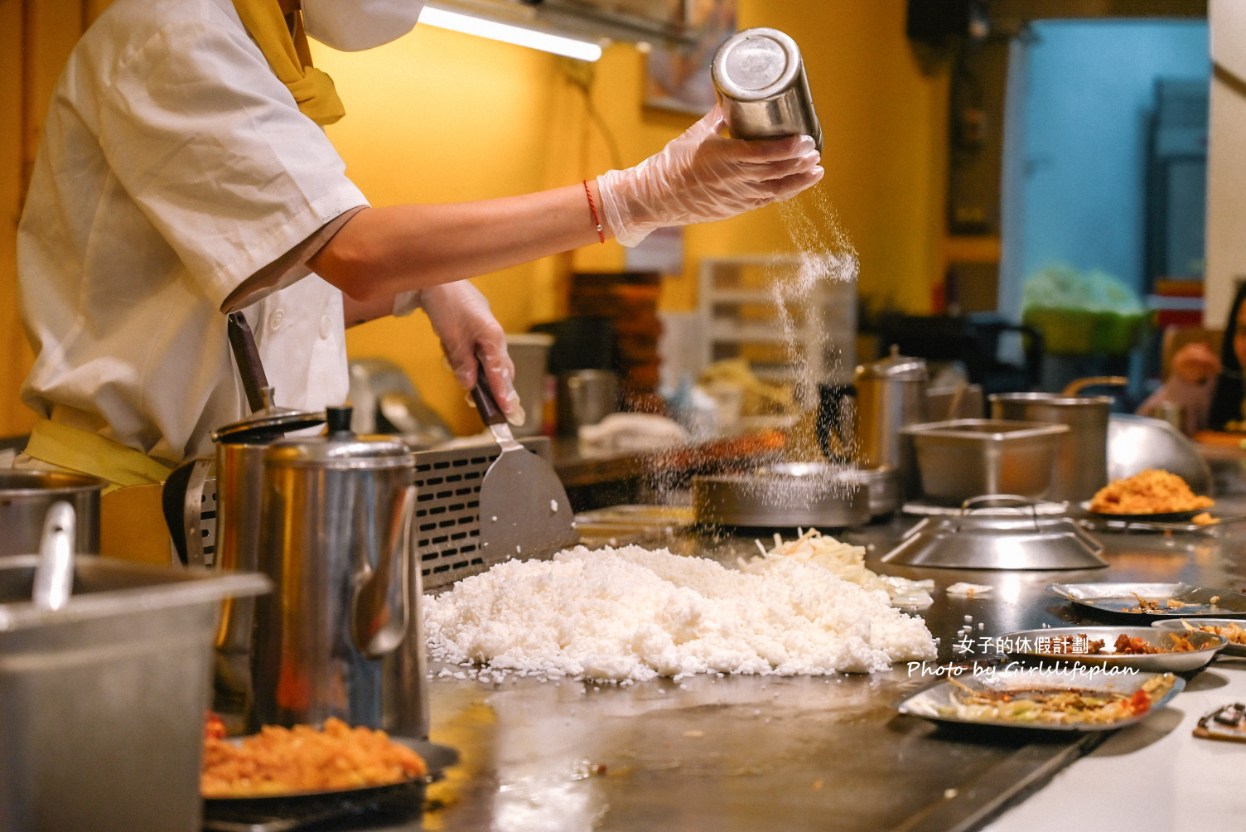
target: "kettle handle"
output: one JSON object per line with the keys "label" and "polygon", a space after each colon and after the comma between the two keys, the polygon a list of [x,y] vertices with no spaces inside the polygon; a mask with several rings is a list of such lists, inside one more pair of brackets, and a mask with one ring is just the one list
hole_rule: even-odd
{"label": "kettle handle", "polygon": [[409,575],[411,558],[410,534],[416,500],[415,485],[407,485],[403,490],[399,508],[391,518],[388,536],[375,568],[364,562],[357,577],[352,612],[352,635],[357,649],[369,658],[377,658],[395,649],[406,635],[414,601],[411,597]]}
{"label": "kettle handle", "polygon": [[845,431],[845,415],[844,404],[847,399],[855,399],[857,394],[855,385],[851,384],[819,385],[819,406],[817,414],[815,431],[819,445],[823,453],[830,461],[843,464],[852,463],[855,457],[852,447],[852,441]]}
{"label": "kettle handle", "polygon": [[202,503],[207,479],[215,462],[210,458],[203,457],[190,460],[177,467],[170,473],[162,487],[162,507],[168,529],[175,550],[184,564],[199,567],[206,566],[206,561],[201,524]]}

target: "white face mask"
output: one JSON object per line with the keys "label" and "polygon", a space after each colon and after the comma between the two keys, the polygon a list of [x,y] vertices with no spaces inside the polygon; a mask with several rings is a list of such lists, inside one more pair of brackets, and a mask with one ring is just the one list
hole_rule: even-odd
{"label": "white face mask", "polygon": [[406,34],[415,26],[424,4],[423,0],[302,0],[304,28],[308,36],[332,48],[342,51],[362,51],[393,41]]}

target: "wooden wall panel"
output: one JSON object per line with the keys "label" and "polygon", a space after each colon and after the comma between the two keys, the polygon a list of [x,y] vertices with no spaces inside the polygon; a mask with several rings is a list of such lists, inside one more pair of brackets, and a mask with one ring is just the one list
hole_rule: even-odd
{"label": "wooden wall panel", "polygon": [[16,232],[24,176],[23,59],[24,7],[35,0],[0,0],[0,437],[27,432],[31,419],[17,397],[21,382],[30,365],[30,353],[21,328],[16,306]]}
{"label": "wooden wall panel", "polygon": [[68,55],[87,24],[97,16],[107,4],[107,0],[0,0],[0,437],[27,433],[35,417],[20,401],[20,388],[33,359],[21,326],[17,306],[16,271],[16,229],[30,173],[36,155],[44,115],[53,88]]}

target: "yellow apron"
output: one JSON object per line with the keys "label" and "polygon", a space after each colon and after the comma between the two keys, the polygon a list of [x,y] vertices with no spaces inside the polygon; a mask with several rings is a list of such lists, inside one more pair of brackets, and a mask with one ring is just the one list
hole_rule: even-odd
{"label": "yellow apron", "polygon": [[48,420],[40,420],[33,428],[24,453],[33,459],[58,467],[100,477],[110,482],[101,495],[100,516],[100,554],[132,561],[169,565],[176,559],[162,509],[162,485],[172,468],[141,453],[95,433]]}

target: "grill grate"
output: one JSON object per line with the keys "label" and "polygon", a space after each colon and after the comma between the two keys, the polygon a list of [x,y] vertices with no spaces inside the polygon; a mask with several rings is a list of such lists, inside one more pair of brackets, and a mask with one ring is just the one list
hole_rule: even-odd
{"label": "grill grate", "polygon": [[[413,478],[417,500],[412,526],[412,543],[420,562],[424,589],[436,588],[483,571],[501,559],[497,556],[486,557],[480,543],[479,492],[486,472],[500,452],[495,443],[460,447],[418,451],[414,452],[415,465]],[[200,515],[200,532],[204,544],[205,566],[215,565],[216,479],[210,476],[205,482]],[[525,447],[546,459],[550,457],[549,438],[531,437],[519,440]]]}
{"label": "grill grate", "polygon": [[[486,556],[480,544],[479,492],[486,472],[500,452],[495,444],[416,451],[414,477],[417,501],[412,527],[413,546],[418,556],[425,590],[446,585],[467,576],[484,571],[499,560],[498,556]],[[543,436],[521,439],[523,446],[545,458],[549,457],[549,440]]]}

